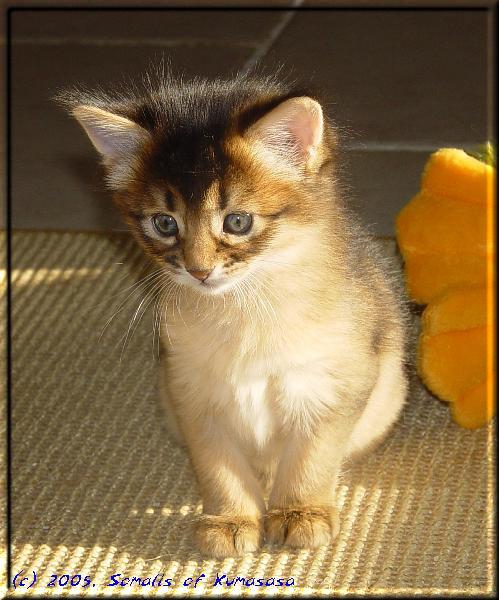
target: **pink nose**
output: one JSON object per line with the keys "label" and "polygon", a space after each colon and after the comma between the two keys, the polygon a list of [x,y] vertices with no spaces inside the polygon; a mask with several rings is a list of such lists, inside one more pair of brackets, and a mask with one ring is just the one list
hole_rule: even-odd
{"label": "pink nose", "polygon": [[207,279],[210,274],[213,270],[191,270],[187,269],[190,274],[197,279],[202,282]]}

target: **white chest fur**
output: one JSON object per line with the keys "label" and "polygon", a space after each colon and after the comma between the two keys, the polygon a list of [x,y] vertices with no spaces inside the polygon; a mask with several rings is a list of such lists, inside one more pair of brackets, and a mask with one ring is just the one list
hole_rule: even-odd
{"label": "white chest fur", "polygon": [[335,391],[331,368],[335,361],[334,353],[324,347],[324,338],[334,343],[334,348],[344,354],[344,336],[327,332],[315,323],[303,323],[296,317],[298,310],[291,314],[286,309],[286,314],[281,313],[279,326],[271,328],[250,318],[234,318],[229,324],[213,317],[200,321],[193,318],[185,323],[177,321],[172,331],[173,348],[169,351],[173,374],[180,385],[181,394],[197,414],[215,414],[224,420],[234,435],[256,449],[262,449],[282,433],[294,427],[305,429],[313,428],[314,424],[335,401]]}
{"label": "white chest fur", "polygon": [[252,442],[258,447],[264,446],[271,438],[275,430],[275,416],[272,403],[272,397],[268,378],[264,377],[260,377],[247,380],[235,385],[234,390],[234,404],[233,417],[237,421],[236,426],[240,426],[240,431],[243,437]]}

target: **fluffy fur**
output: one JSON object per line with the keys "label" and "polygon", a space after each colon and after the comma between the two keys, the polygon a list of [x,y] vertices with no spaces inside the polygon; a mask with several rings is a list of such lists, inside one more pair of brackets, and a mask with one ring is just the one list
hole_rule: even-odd
{"label": "fluffy fur", "polygon": [[[103,157],[108,184],[133,233],[160,270],[159,287],[164,354],[159,387],[172,434],[187,446],[203,498],[204,513],[196,525],[195,538],[200,550],[219,558],[257,549],[264,538],[270,543],[311,548],[326,543],[338,530],[334,492],[343,461],[381,440],[399,415],[405,398],[403,308],[381,254],[344,205],[335,185],[335,132],[316,97],[268,78],[240,77],[227,81],[177,81],[167,76],[142,91],[113,95],[73,90],[62,97]],[[233,213],[252,215],[252,228],[242,236],[225,231],[224,218]],[[159,234],[154,223],[156,215],[171,215],[179,228],[174,237]]]}

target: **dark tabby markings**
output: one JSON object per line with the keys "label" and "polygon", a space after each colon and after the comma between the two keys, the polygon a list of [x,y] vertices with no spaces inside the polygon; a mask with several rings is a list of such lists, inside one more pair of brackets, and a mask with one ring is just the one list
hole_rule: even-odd
{"label": "dark tabby markings", "polygon": [[272,214],[266,215],[268,219],[276,220],[290,211],[290,209],[289,207],[285,207],[283,208],[277,212]]}
{"label": "dark tabby markings", "polygon": [[179,268],[180,266],[177,256],[169,255],[165,257],[165,261],[175,267]]}
{"label": "dark tabby markings", "polygon": [[258,235],[251,238],[248,242],[236,247],[232,246],[231,258],[237,261],[244,261],[251,257],[256,255],[262,251],[267,246],[274,234],[275,229],[271,223],[267,228]]}
{"label": "dark tabby markings", "polygon": [[227,207],[229,199],[227,193],[226,189],[222,182],[220,182],[219,204],[220,210],[224,211]]}
{"label": "dark tabby markings", "polygon": [[174,212],[175,208],[174,198],[172,192],[168,190],[165,195],[165,199],[168,211],[173,212]]}

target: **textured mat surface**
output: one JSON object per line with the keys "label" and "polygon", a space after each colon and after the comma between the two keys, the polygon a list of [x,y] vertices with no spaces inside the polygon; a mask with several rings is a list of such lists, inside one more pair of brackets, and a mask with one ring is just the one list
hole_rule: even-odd
{"label": "textured mat surface", "polygon": [[[447,406],[428,395],[414,380],[410,400],[397,427],[379,449],[345,473],[338,491],[342,528],[338,538],[329,546],[315,550],[285,551],[264,546],[260,552],[224,561],[205,560],[191,544],[189,525],[200,508],[200,499],[187,456],[167,439],[156,397],[156,349],[153,344],[151,309],[135,325],[122,354],[122,342],[130,320],[144,295],[134,292],[98,339],[109,318],[134,289],[127,289],[145,273],[146,262],[127,236],[20,232],[13,235],[12,369],[13,447],[12,525],[13,573],[37,574],[37,582],[27,591],[31,594],[187,594],[312,594],[349,593],[454,594],[491,593],[493,585],[492,429],[469,432],[452,424]],[[233,577],[295,579],[290,587],[244,585],[240,580],[231,586],[215,584],[217,574]],[[113,573],[126,577],[141,577],[143,584],[107,587]],[[171,587],[152,585],[156,573],[172,580]],[[185,579],[206,574],[197,588],[183,586]],[[46,587],[54,574],[61,578],[54,587]]]}

